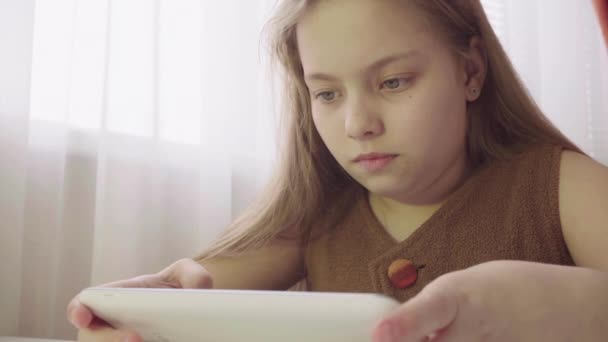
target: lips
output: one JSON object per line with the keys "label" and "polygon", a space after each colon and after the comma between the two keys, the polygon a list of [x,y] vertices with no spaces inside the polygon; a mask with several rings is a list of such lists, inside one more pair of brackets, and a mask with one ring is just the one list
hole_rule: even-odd
{"label": "lips", "polygon": [[352,161],[355,162],[368,161],[380,159],[384,159],[391,158],[396,156],[398,155],[394,154],[378,153],[374,152],[374,153],[361,154],[356,158]]}
{"label": "lips", "polygon": [[368,154],[363,154],[354,159],[353,162],[367,172],[379,172],[389,166],[394,159],[399,156],[395,154],[375,153],[370,153]]}

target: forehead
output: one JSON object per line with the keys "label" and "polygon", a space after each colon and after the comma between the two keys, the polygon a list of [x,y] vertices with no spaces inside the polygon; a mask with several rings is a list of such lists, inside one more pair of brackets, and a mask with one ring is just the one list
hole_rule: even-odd
{"label": "forehead", "polygon": [[428,26],[422,17],[421,13],[405,0],[327,0],[319,2],[309,9],[299,22],[297,27],[298,47],[305,72],[315,72],[343,70],[350,70],[358,68],[371,61],[375,61],[385,56],[407,51],[416,50],[423,52],[433,46],[436,41],[428,30]]}

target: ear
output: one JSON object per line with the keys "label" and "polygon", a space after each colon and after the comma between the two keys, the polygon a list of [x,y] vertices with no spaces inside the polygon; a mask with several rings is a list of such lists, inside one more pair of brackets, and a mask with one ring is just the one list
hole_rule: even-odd
{"label": "ear", "polygon": [[479,98],[486,77],[487,69],[487,55],[485,49],[479,36],[473,36],[469,42],[469,49],[464,53],[465,69],[465,88],[467,101],[473,102]]}

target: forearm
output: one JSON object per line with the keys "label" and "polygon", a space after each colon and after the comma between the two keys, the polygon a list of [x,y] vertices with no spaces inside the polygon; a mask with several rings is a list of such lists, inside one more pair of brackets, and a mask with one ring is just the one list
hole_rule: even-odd
{"label": "forearm", "polygon": [[305,276],[303,251],[298,243],[288,242],[275,242],[265,247],[242,256],[232,258],[218,257],[198,262],[212,275],[215,289],[239,289],[262,290],[286,290]]}
{"label": "forearm", "polygon": [[[564,290],[564,296],[572,296],[572,304],[570,312],[564,312],[565,315],[578,318],[571,321],[576,325],[572,327],[577,336],[577,340],[593,342],[596,341],[606,341],[608,334],[608,273],[581,267],[562,267],[559,271],[563,273],[560,277]],[[565,300],[563,298],[555,298],[556,301]]]}

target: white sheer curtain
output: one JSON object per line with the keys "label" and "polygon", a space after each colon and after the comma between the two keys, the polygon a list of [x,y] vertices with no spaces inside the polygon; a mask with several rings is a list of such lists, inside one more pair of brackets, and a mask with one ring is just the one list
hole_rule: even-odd
{"label": "white sheer curtain", "polygon": [[178,258],[192,256],[205,247],[255,196],[267,178],[275,153],[273,106],[264,55],[258,51],[260,31],[274,2],[233,0],[211,1],[189,0],[0,0],[0,114],[0,275],[0,335],[75,338],[74,331],[65,321],[66,302],[85,286],[159,270]]}
{"label": "white sheer curtain", "polygon": [[563,132],[591,156],[608,165],[608,50],[603,42],[598,20],[591,0],[539,0],[531,1],[509,0],[481,0],[496,31],[522,78],[545,113]]}
{"label": "white sheer curtain", "polygon": [[[63,318],[67,301],[85,286],[154,271],[183,256],[193,255],[202,248],[253,199],[267,178],[275,155],[273,93],[268,86],[263,55],[258,55],[259,30],[275,0],[119,0],[0,0],[0,275],[0,334],[74,339],[74,332]],[[577,0],[484,0],[490,18],[527,85],[552,120],[584,150],[608,164],[608,58],[590,2]]]}

